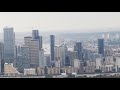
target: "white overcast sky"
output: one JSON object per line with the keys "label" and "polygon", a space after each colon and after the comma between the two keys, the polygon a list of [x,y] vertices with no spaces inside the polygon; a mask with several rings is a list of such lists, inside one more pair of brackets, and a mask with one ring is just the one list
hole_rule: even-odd
{"label": "white overcast sky", "polygon": [[120,12],[0,12],[0,32],[3,32],[3,27],[8,26],[14,27],[15,32],[20,32],[31,31],[33,26],[35,29],[39,29],[41,31],[45,31],[45,32],[49,31],[50,32],[55,31],[59,31],[63,32],[64,31],[68,32],[72,30],[75,32],[89,32],[95,29],[100,28],[118,27],[120,27]]}

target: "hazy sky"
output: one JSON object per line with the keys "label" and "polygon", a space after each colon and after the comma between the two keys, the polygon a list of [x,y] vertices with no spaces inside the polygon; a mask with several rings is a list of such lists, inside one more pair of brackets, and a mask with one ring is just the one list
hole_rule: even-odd
{"label": "hazy sky", "polygon": [[[6,26],[11,26],[15,28],[13,29],[17,32],[31,31],[32,29],[32,27],[39,29],[41,31],[46,31],[44,32],[51,31],[66,31],[74,30],[74,32],[87,32],[94,31],[94,29],[101,28],[118,27],[120,27],[120,12],[0,12],[0,32],[3,32],[3,27]],[[84,29],[86,30],[83,30]],[[88,30],[89,29],[91,30]]]}

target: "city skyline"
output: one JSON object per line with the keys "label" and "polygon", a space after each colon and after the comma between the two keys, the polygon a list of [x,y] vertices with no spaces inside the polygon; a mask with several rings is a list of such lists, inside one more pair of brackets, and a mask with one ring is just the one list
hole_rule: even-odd
{"label": "city skyline", "polygon": [[0,29],[1,27],[0,38],[0,78],[9,77],[16,77],[23,78],[28,77],[33,78],[31,77],[46,78],[67,78],[72,77],[76,78],[85,77],[101,77],[101,75],[104,77],[108,76],[111,77],[120,77],[120,13],[111,13],[85,12],[87,13],[81,12],[44,12],[46,13],[40,12],[11,12],[11,13],[8,12],[4,13],[0,13]]}
{"label": "city skyline", "polygon": [[[119,28],[120,26],[120,13],[118,12],[0,12],[0,30],[1,28],[0,32],[2,32],[2,28],[4,28],[6,26],[14,27],[15,31],[16,32],[31,31],[33,29],[37,29],[43,32],[68,32],[73,30],[75,32],[92,32],[101,31],[102,28],[104,32],[108,27],[109,28]],[[106,30],[106,31],[110,31],[108,30]]]}

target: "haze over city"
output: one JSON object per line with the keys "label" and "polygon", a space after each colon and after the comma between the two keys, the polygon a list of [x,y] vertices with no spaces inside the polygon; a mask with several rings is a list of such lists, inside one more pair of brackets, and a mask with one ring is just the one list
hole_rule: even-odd
{"label": "haze over city", "polygon": [[111,77],[120,78],[120,13],[112,12],[1,12],[0,15],[0,72],[0,78],[38,78],[82,78],[87,77],[85,78],[95,77],[93,78],[100,77],[98,78],[107,77]]}
{"label": "haze over city", "polygon": [[40,32],[64,32],[62,31],[67,32],[71,31],[78,32],[88,32],[101,31],[102,28],[104,32],[105,31],[109,31],[111,30],[107,28],[119,28],[120,26],[120,12],[0,12],[0,32],[3,32],[2,28],[6,26],[9,26],[14,27],[16,33],[17,32],[28,32],[35,28],[40,30]]}

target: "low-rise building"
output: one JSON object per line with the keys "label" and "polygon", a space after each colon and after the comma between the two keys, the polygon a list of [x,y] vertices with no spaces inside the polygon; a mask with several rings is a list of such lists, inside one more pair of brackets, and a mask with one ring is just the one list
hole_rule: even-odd
{"label": "low-rise building", "polygon": [[37,75],[44,75],[45,73],[45,68],[43,67],[38,67],[37,70]]}
{"label": "low-rise building", "polygon": [[36,69],[32,68],[28,69],[24,69],[24,75],[36,75]]}
{"label": "low-rise building", "polygon": [[60,68],[58,67],[48,67],[47,70],[47,74],[60,74]]}
{"label": "low-rise building", "polygon": [[9,76],[15,76],[20,74],[14,66],[13,68],[13,63],[5,63],[4,66],[4,75]]}
{"label": "low-rise building", "polygon": [[79,68],[69,67],[65,67],[61,69],[62,73],[66,73],[67,74],[72,73],[70,74],[74,73],[78,73],[79,72]]}

